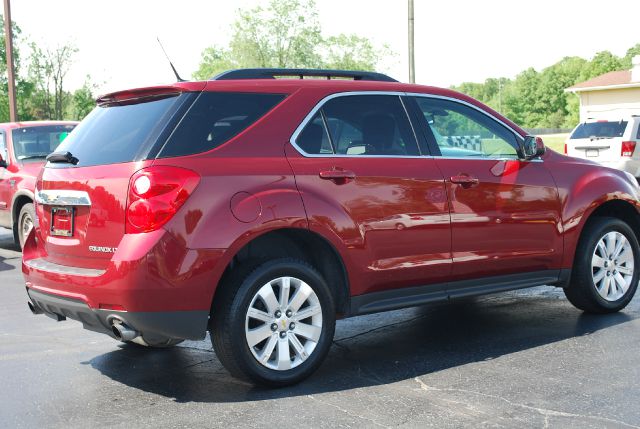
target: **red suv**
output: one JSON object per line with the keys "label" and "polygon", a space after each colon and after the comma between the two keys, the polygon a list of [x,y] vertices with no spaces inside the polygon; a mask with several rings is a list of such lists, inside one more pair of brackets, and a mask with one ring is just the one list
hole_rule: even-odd
{"label": "red suv", "polygon": [[[475,100],[451,90],[401,83],[376,73],[328,71],[255,69],[230,71],[212,80],[117,92],[98,99],[98,106],[49,157],[36,186],[37,222],[24,247],[23,268],[31,312],[46,314],[58,320],[76,319],[87,328],[125,341],[160,347],[204,338],[208,328],[218,358],[233,375],[268,385],[288,385],[309,376],[321,363],[331,345],[336,319],[457,298],[541,285],[560,286],[574,306],[587,312],[606,313],[624,309],[635,293],[640,273],[638,183],[629,174],[555,153],[507,119]],[[309,76],[326,79],[289,79]]]}
{"label": "red suv", "polygon": [[34,213],[34,191],[36,178],[45,161],[45,157],[57,148],[61,141],[74,129],[76,122],[40,121],[38,122],[22,122],[0,123],[0,226],[12,229],[16,244],[22,245],[33,225]]}

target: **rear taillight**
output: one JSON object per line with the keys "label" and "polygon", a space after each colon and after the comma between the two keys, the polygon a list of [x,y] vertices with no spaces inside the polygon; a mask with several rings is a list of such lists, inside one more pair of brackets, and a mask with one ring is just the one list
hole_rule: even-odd
{"label": "rear taillight", "polygon": [[636,142],[634,141],[624,141],[622,142],[621,151],[621,156],[626,157],[631,157],[633,154],[636,146]]}
{"label": "rear taillight", "polygon": [[190,170],[177,167],[165,166],[153,166],[138,171],[130,178],[126,216],[126,233],[137,233],[148,232],[156,230],[170,220],[193,192],[200,180],[200,175]]}
{"label": "rear taillight", "polygon": [[565,143],[564,146],[564,154],[567,154],[568,152],[567,147],[567,143]]}

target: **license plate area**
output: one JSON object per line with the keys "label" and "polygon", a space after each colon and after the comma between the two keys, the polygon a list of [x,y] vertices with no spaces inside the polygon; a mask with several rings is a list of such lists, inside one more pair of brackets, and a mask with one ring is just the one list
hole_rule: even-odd
{"label": "license plate area", "polygon": [[75,211],[73,207],[51,207],[51,229],[50,234],[53,236],[62,236],[69,237],[73,236]]}
{"label": "license plate area", "polygon": [[599,149],[586,149],[585,153],[586,157],[598,157],[599,155]]}

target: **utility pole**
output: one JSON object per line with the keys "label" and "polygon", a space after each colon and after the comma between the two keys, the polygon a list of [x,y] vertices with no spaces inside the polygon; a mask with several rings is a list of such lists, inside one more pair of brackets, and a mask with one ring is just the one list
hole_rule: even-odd
{"label": "utility pole", "polygon": [[13,52],[13,47],[10,6],[10,0],[4,0],[4,22],[6,55],[6,59],[8,78],[8,91],[9,105],[10,121],[13,122],[17,121],[16,91],[15,90],[15,76]]}
{"label": "utility pole", "polygon": [[414,0],[408,0],[408,43],[409,65],[409,83],[415,83],[415,67],[414,44]]}

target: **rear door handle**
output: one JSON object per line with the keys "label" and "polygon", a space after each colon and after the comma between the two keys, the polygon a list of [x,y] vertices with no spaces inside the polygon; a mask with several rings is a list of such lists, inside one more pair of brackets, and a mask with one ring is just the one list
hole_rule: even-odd
{"label": "rear door handle", "polygon": [[319,177],[324,180],[343,181],[351,180],[356,178],[356,174],[352,171],[348,170],[336,169],[330,170],[324,170],[319,172]]}
{"label": "rear door handle", "polygon": [[475,177],[467,175],[468,174],[460,174],[458,175],[450,177],[451,183],[459,184],[463,186],[464,187],[470,187],[479,184],[479,179]]}

